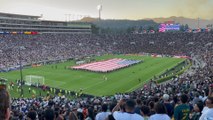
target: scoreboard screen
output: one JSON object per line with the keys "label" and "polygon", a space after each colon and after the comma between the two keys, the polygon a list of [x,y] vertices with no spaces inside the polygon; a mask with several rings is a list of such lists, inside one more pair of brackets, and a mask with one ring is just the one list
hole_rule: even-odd
{"label": "scoreboard screen", "polygon": [[173,31],[179,31],[180,29],[180,24],[160,24],[159,28],[159,32]]}

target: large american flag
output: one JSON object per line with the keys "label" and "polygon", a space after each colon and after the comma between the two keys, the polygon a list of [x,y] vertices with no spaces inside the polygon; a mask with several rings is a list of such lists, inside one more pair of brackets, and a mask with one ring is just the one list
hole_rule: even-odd
{"label": "large american flag", "polygon": [[134,64],[141,62],[141,60],[131,60],[118,58],[114,58],[114,59],[105,60],[105,61],[94,62],[86,64],[84,64],[77,66],[73,66],[72,69],[74,69],[79,70],[79,69],[83,70],[87,70],[97,72],[108,72],[122,68],[127,67]]}

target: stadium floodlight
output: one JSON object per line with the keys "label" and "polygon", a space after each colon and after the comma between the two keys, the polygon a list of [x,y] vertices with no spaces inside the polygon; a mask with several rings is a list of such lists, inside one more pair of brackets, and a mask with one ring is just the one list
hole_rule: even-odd
{"label": "stadium floodlight", "polygon": [[97,8],[98,11],[101,11],[102,9],[102,5],[98,5]]}
{"label": "stadium floodlight", "polygon": [[101,4],[97,6],[97,8],[99,15],[99,20],[101,20],[101,16],[102,6]]}

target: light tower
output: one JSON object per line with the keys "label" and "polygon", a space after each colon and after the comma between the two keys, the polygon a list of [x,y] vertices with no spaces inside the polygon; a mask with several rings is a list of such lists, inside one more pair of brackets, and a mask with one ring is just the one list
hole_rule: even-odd
{"label": "light tower", "polygon": [[102,6],[101,4],[97,6],[97,8],[99,15],[99,20],[101,20],[101,16]]}
{"label": "light tower", "polygon": [[200,18],[198,16],[198,21],[197,19],[198,25],[198,30],[200,27]]}

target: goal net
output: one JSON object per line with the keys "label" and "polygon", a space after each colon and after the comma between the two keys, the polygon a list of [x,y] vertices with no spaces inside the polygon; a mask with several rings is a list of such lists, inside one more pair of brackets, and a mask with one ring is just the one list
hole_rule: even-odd
{"label": "goal net", "polygon": [[25,79],[25,84],[28,85],[33,85],[38,86],[46,84],[44,83],[45,81],[44,77],[42,76],[30,75],[25,76],[25,77],[24,81]]}

